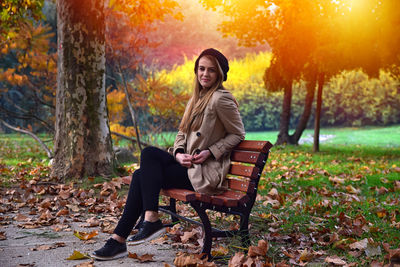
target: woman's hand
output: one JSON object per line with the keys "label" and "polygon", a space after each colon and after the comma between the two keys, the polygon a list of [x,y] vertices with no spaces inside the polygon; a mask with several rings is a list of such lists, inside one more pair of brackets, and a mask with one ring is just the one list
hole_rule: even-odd
{"label": "woman's hand", "polygon": [[193,156],[193,158],[192,162],[195,164],[199,164],[203,163],[206,159],[210,157],[211,153],[208,149],[206,150],[204,150],[197,154]]}
{"label": "woman's hand", "polygon": [[179,163],[183,166],[189,168],[192,166],[192,162],[193,158],[190,154],[178,153],[177,153],[175,157],[178,162]]}

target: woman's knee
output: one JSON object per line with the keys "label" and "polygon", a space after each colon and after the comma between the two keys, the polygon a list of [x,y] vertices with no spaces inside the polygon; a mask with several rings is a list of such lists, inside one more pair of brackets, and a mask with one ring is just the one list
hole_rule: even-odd
{"label": "woman's knee", "polygon": [[160,149],[159,149],[155,147],[150,146],[145,148],[144,148],[141,153],[141,162],[142,162],[149,159],[154,159],[160,153]]}

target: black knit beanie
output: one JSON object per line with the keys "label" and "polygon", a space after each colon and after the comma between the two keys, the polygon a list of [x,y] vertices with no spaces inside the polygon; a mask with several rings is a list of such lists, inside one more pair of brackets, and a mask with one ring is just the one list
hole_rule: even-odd
{"label": "black knit beanie", "polygon": [[217,60],[223,72],[224,76],[223,82],[227,80],[227,73],[229,70],[229,66],[227,58],[220,52],[218,50],[211,48],[210,48],[203,51],[196,60],[195,63],[194,72],[196,73],[198,66],[200,58],[205,55],[209,55],[215,57]]}

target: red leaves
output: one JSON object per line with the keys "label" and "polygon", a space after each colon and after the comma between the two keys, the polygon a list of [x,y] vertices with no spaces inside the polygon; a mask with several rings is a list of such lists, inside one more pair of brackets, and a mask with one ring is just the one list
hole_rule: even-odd
{"label": "red leaves", "polygon": [[265,257],[269,247],[267,241],[263,240],[259,240],[258,242],[258,246],[250,246],[248,252],[248,256],[251,257],[261,256]]}

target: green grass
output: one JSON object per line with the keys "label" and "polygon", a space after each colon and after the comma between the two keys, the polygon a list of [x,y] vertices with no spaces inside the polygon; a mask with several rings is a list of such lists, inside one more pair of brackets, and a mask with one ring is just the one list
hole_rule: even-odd
{"label": "green grass", "polygon": [[[321,136],[321,143],[330,144],[351,145],[349,144],[358,145],[393,147],[400,147],[400,125],[394,125],[396,126],[382,127],[374,127],[352,128],[322,128],[320,132]],[[268,131],[266,132],[250,132],[246,133],[246,139],[253,140],[269,140],[274,143],[277,139],[278,131]],[[313,143],[313,135],[314,131],[311,129],[306,129],[303,134],[300,143]]]}
{"label": "green grass", "polygon": [[[364,253],[358,259],[349,254],[349,244],[367,238],[371,238],[382,248],[382,242],[389,243],[392,248],[398,248],[400,244],[400,188],[395,186],[394,181],[400,181],[400,148],[380,146],[322,144],[320,153],[310,153],[312,145],[277,147],[272,148],[269,160],[260,182],[260,195],[267,196],[272,188],[277,189],[281,198],[281,205],[275,209],[263,200],[256,202],[253,211],[253,222],[256,229],[263,229],[254,236],[254,241],[261,238],[266,238],[270,224],[277,229],[279,235],[294,236],[302,238],[303,242],[316,250],[323,250],[332,255],[339,255],[343,257],[349,262],[355,262],[359,264],[363,259],[368,264],[373,260],[383,260],[383,254],[367,259]],[[326,234],[338,233],[338,240],[330,244],[322,245],[318,243],[318,238]],[[271,246],[282,246],[288,249],[299,249],[298,245],[289,242],[271,241]],[[340,183],[334,183],[335,178],[339,179]],[[276,254],[269,257],[280,258]]]}

